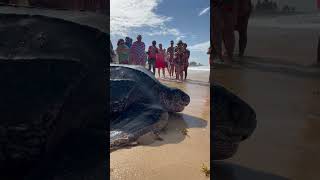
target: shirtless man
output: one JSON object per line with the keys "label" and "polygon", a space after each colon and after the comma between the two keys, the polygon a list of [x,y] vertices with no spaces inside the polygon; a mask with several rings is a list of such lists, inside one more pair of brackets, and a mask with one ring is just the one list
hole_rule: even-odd
{"label": "shirtless man", "polygon": [[168,65],[169,69],[169,76],[172,77],[174,73],[175,70],[174,57],[175,50],[174,45],[174,41],[171,40],[170,43],[170,47],[167,48]]}

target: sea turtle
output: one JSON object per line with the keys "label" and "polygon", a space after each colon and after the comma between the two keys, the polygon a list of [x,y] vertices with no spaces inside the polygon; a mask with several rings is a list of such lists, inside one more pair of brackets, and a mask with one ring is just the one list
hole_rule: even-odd
{"label": "sea turtle", "polygon": [[111,65],[110,66],[110,116],[110,149],[112,150],[136,141],[139,137],[149,132],[157,132],[167,125],[168,117],[168,112],[181,112],[190,103],[190,97],[180,89],[167,87],[158,81],[151,72],[140,66],[126,65]]}
{"label": "sea turtle", "polygon": [[[81,139],[84,147],[95,149],[100,143],[105,144],[105,118],[106,96],[105,69],[107,65],[108,54],[106,50],[108,46],[107,40],[109,35],[89,26],[54,18],[39,15],[15,14],[18,9],[10,14],[0,14],[0,80],[1,84],[0,95],[0,179],[21,179],[31,172],[44,172],[45,176],[54,172],[57,168],[48,168],[54,164],[60,168],[58,173],[64,173],[66,168],[62,168],[61,164],[70,164],[69,169],[83,177],[74,179],[83,179],[85,173],[89,173],[93,171],[91,167],[95,166],[104,160],[105,153],[91,153],[83,148],[76,148],[76,139]],[[97,162],[91,162],[73,163],[85,158],[93,160],[97,158]],[[37,14],[38,9],[25,9],[23,13]],[[77,134],[71,138],[67,138],[72,134],[82,129],[86,135]],[[68,151],[82,152],[81,156],[72,156],[76,153],[64,153]],[[54,162],[60,160],[60,164],[55,164],[48,158],[59,156],[61,158],[53,158]],[[97,138],[90,135],[96,132],[102,132]],[[72,166],[73,164],[84,165],[91,168],[78,167]],[[38,167],[47,167],[47,170],[39,170]],[[57,16],[62,17],[60,12],[54,12]],[[41,177],[29,179],[50,179]],[[63,149],[62,153],[57,153],[58,149]],[[91,144],[95,141],[96,146]],[[91,138],[91,141],[85,141]]]}
{"label": "sea turtle", "polygon": [[234,94],[229,91],[225,88],[215,83],[211,85],[211,94],[213,95],[211,99],[211,108],[212,114],[213,128],[211,133],[211,139],[214,145],[213,154],[213,160],[220,160],[227,159],[233,156],[237,151],[239,143],[251,136],[255,129],[257,124],[256,115],[255,111],[244,101]]}

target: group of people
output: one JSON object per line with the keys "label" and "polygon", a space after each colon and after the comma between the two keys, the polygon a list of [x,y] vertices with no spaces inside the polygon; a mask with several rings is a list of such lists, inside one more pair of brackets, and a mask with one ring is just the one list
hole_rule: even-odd
{"label": "group of people", "polygon": [[182,81],[187,78],[187,72],[189,64],[190,51],[187,48],[187,44],[180,40],[175,46],[173,41],[170,42],[170,45],[166,50],[161,43],[157,45],[157,41],[152,41],[152,45],[149,46],[146,53],[146,47],[144,42],[142,42],[142,36],[138,35],[136,41],[132,43],[132,40],[129,36],[124,39],[118,39],[117,45],[116,52],[119,64],[123,64],[140,65],[145,67],[148,62],[148,69],[154,74],[156,74],[156,69],[158,69],[158,74],[159,78],[162,70],[163,78],[167,69],[170,78],[176,75],[176,79]]}

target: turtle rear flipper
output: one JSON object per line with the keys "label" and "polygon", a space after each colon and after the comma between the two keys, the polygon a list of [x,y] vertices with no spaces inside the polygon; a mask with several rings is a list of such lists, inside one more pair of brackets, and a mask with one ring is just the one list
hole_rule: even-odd
{"label": "turtle rear flipper", "polygon": [[168,122],[168,113],[159,106],[158,105],[142,104],[135,104],[126,111],[121,113],[121,115],[117,117],[118,118],[111,122],[110,127],[112,127],[110,131],[110,149],[112,150],[123,146],[128,145],[138,140],[142,136],[150,132],[156,132],[160,130],[166,126]]}

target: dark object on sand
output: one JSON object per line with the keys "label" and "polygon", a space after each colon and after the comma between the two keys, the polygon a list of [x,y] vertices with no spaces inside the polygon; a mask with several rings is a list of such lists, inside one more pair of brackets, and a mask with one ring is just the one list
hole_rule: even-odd
{"label": "dark object on sand", "polygon": [[[0,97],[0,179],[11,179],[15,176],[20,179],[41,162],[41,159],[54,152],[59,145],[61,140],[75,129],[82,129],[91,128],[104,130],[106,125],[103,121],[105,114],[106,87],[104,75],[108,57],[106,51],[108,38],[105,33],[90,27],[77,24],[58,19],[41,16],[18,15],[12,14],[0,14],[0,78],[1,82]],[[81,151],[80,148],[74,151]]]}
{"label": "dark object on sand", "polygon": [[213,95],[211,102],[211,106],[213,125],[213,130],[211,133],[211,139],[214,144],[213,155],[213,160],[220,160],[227,159],[233,156],[237,151],[239,143],[251,136],[255,129],[257,124],[255,111],[245,102],[235,95],[223,87],[214,83],[211,87],[211,91]]}
{"label": "dark object on sand", "polygon": [[190,97],[180,89],[167,87],[156,80],[153,74],[142,67],[138,66],[114,65],[110,65],[110,114],[110,149],[112,150],[127,145],[136,141],[141,136],[150,132],[158,132],[167,125],[168,117],[168,112],[180,112],[190,103]]}

